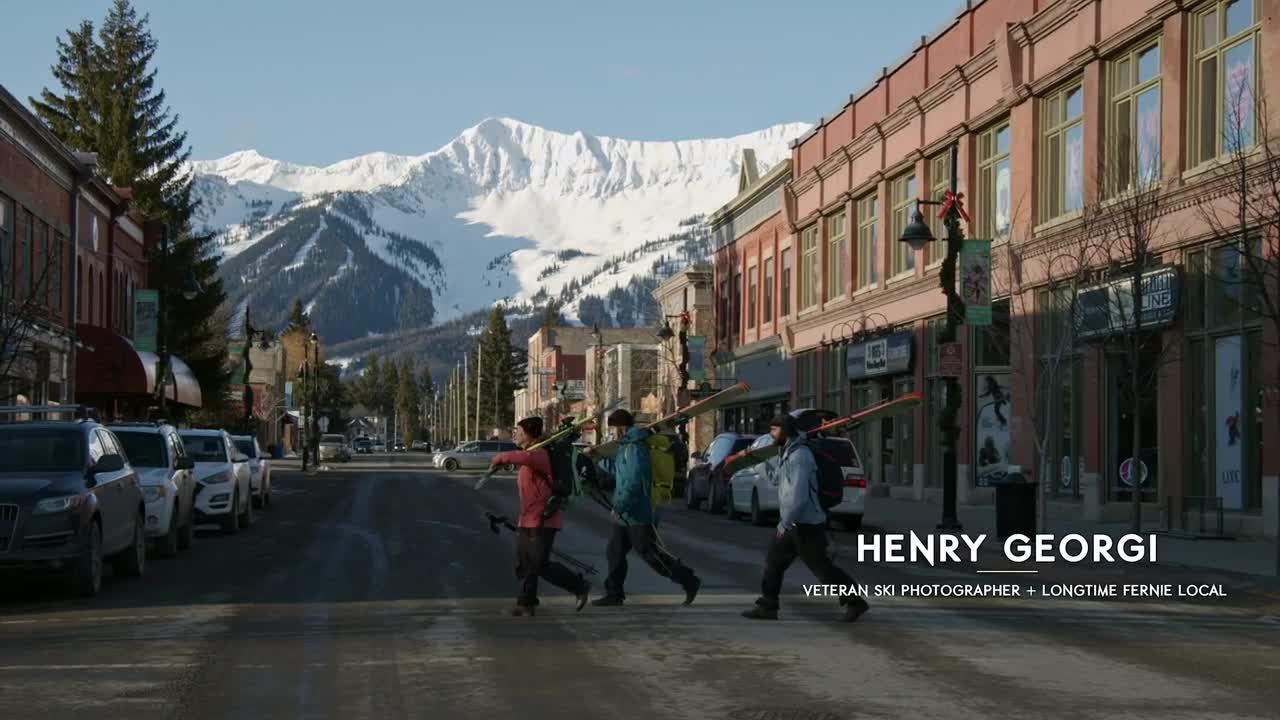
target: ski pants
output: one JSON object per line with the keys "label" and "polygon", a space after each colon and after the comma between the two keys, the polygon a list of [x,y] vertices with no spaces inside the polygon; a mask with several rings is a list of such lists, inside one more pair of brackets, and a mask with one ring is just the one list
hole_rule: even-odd
{"label": "ski pants", "polygon": [[[762,596],[755,602],[759,607],[777,611],[785,572],[797,557],[803,561],[821,584],[851,586],[855,583],[849,574],[834,564],[828,553],[828,541],[825,527],[821,525],[798,524],[780,537],[775,533],[771,536],[762,583]],[[852,597],[841,593],[840,604],[844,605],[851,601]]]}
{"label": "ski pants", "polygon": [[586,580],[582,575],[550,557],[556,534],[558,530],[554,528],[536,528],[520,527],[517,532],[515,573],[518,580],[517,604],[524,607],[531,607],[539,604],[537,592],[539,577],[560,588],[576,595],[586,591]]}
{"label": "ski pants", "polygon": [[607,549],[609,572],[605,582],[606,596],[621,599],[625,598],[624,585],[627,573],[627,554],[633,550],[657,573],[674,581],[684,587],[688,587],[695,575],[693,570],[658,545],[655,527],[651,525],[630,525],[614,524]]}

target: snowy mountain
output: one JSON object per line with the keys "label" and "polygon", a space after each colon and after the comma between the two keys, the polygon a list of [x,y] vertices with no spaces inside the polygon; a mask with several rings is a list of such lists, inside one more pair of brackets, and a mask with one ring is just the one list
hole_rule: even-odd
{"label": "snowy mountain", "polygon": [[788,142],[808,130],[806,124],[787,124],[731,138],[669,142],[633,141],[554,131],[508,119],[486,119],[438,150],[417,157],[375,153],[319,168],[268,159],[251,150],[192,164],[204,228],[217,234],[224,282],[234,303],[252,305],[255,322],[277,322],[297,297],[329,325],[326,337],[338,341],[428,326],[501,301],[522,305],[584,287],[584,277],[601,296],[629,281],[671,253],[657,241],[688,230],[687,219],[712,211],[735,195],[744,148],[754,150],[761,174],[789,155]]}

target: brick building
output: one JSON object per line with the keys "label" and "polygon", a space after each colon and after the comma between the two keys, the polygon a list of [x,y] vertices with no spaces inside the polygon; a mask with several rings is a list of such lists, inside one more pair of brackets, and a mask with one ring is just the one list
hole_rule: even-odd
{"label": "brick building", "polygon": [[[1225,311],[1214,279],[1234,257],[1226,239],[1214,236],[1198,211],[1228,154],[1223,130],[1229,90],[1275,98],[1280,49],[1280,3],[1275,0],[1172,2],[1157,0],[989,0],[972,3],[883,72],[871,86],[849,97],[794,144],[783,206],[784,227],[772,249],[794,262],[793,288],[786,288],[783,272],[751,294],[749,248],[716,267],[722,309],[746,272],[748,299],[729,306],[721,337],[752,339],[752,308],[771,300],[782,346],[794,360],[792,403],[847,411],[916,390],[927,393],[926,408],[861,429],[859,438],[876,492],[932,501],[940,494],[942,471],[936,419],[943,402],[935,342],[946,304],[937,280],[946,245],[937,242],[917,253],[898,240],[919,199],[940,200],[950,181],[950,147],[958,146],[958,185],[970,212],[964,235],[993,240],[992,259],[1012,280],[1017,256],[1017,285],[995,278],[992,326],[961,328],[963,359],[959,498],[962,503],[990,502],[990,482],[1009,464],[1038,468],[1028,418],[1057,427],[1047,450],[1052,513],[1103,519],[1129,517],[1132,484],[1119,468],[1130,454],[1133,419],[1119,397],[1117,363],[1092,344],[1077,344],[1068,373],[1054,387],[1032,392],[1047,338],[1029,318],[1053,314],[1047,288],[1055,246],[1082,232],[1086,206],[1096,197],[1113,202],[1137,183],[1158,182],[1166,212],[1157,246],[1161,275],[1151,282],[1188,298],[1161,321],[1163,339],[1181,350],[1160,368],[1157,393],[1141,414],[1140,456],[1148,471],[1141,496],[1151,519],[1164,507],[1174,528],[1193,524],[1182,511],[1202,497],[1223,504],[1227,532],[1273,534],[1280,456],[1275,443],[1264,444],[1262,428],[1277,426],[1275,396],[1264,393],[1264,374],[1275,368],[1274,339],[1259,317]],[[1221,416],[1237,407],[1238,443],[1217,438]],[[1103,160],[1137,156],[1135,162],[1098,172]],[[941,223],[929,212],[935,237],[945,237]]]}

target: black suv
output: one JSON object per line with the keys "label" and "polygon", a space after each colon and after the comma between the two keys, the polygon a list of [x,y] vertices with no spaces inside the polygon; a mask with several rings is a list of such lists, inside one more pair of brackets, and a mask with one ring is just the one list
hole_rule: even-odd
{"label": "black suv", "polygon": [[144,574],[146,552],[144,495],[136,474],[116,436],[104,426],[88,419],[75,421],[43,421],[0,424],[0,572],[8,574],[57,574],[65,576],[78,595],[96,595],[101,588],[103,558],[110,557],[116,574],[135,577]]}
{"label": "black suv", "polygon": [[758,436],[753,434],[722,433],[714,439],[705,453],[695,453],[692,457],[695,462],[688,470],[684,496],[688,509],[696,509],[706,499],[708,511],[714,514],[724,512],[728,490],[728,476],[724,471],[724,463],[728,457],[749,447]]}

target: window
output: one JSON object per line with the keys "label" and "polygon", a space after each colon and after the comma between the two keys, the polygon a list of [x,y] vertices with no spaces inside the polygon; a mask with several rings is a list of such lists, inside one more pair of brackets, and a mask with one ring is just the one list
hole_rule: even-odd
{"label": "window", "polygon": [[1254,145],[1257,119],[1254,91],[1260,31],[1259,15],[1256,0],[1218,0],[1196,15],[1192,26],[1193,44],[1189,124],[1191,128],[1190,159],[1193,166]]}
{"label": "window", "polygon": [[1042,125],[1045,129],[1042,148],[1041,221],[1048,221],[1068,213],[1080,210],[1083,206],[1083,93],[1081,84],[1075,83],[1042,99]]}
{"label": "window", "polygon": [[835,345],[827,349],[825,360],[826,361],[824,391],[825,397],[821,408],[842,414],[846,414],[847,410],[844,400],[844,390],[847,383],[846,347],[842,345]]}
{"label": "window", "polygon": [[1006,298],[992,302],[992,325],[974,327],[978,336],[976,366],[1006,366],[1010,364],[1010,300]]}
{"label": "window", "polygon": [[893,248],[892,256],[893,260],[890,275],[892,277],[913,271],[915,267],[915,253],[908,244],[897,240],[909,222],[918,198],[915,173],[911,173],[893,182],[893,222],[890,242]]}
{"label": "window", "polygon": [[774,259],[772,257],[765,259],[764,266],[763,289],[763,311],[762,324],[772,322],[774,309]]}
{"label": "window", "polygon": [[819,299],[817,291],[818,267],[817,223],[801,231],[801,261],[799,281],[799,290],[800,294],[798,306],[801,311],[805,310],[817,305]]}
{"label": "window", "polygon": [[1160,91],[1160,45],[1157,41],[1147,43],[1111,62],[1109,69],[1111,97],[1108,112],[1110,135],[1110,157],[1115,166],[1105,168],[1108,188],[1112,194],[1158,181],[1160,174]]}
{"label": "window", "polygon": [[0,194],[0,287],[4,294],[12,294],[12,289],[14,246],[14,201]]}
{"label": "window", "polygon": [[843,272],[845,266],[846,228],[846,213],[842,211],[828,218],[828,240],[826,301],[830,302],[844,295],[845,283]]}
{"label": "window", "polygon": [[1008,232],[1011,219],[1011,163],[1010,159],[1011,133],[1009,123],[1003,122],[981,133],[978,139],[978,162],[977,195],[974,214],[976,222],[978,237],[994,239],[1005,236]]}
{"label": "window", "polygon": [[784,317],[789,315],[791,311],[791,298],[792,294],[791,290],[792,266],[791,249],[782,250],[781,302],[781,308],[780,315]]}
{"label": "window", "polygon": [[24,214],[24,222],[20,237],[18,256],[14,264],[16,272],[18,273],[16,282],[18,297],[25,300],[32,290],[31,279],[32,259],[34,240],[34,228],[35,222],[34,215],[27,210]]}
{"label": "window", "polygon": [[747,327],[753,329],[756,325],[758,298],[758,268],[753,266],[748,269],[748,289],[747,312]]}
{"label": "window", "polygon": [[718,316],[719,320],[719,335],[722,342],[729,343],[730,314],[729,293],[729,283],[727,277],[721,277],[720,282],[720,287],[719,310]]}
{"label": "window", "polygon": [[816,351],[808,351],[796,357],[797,385],[796,383],[798,408],[811,408],[816,407]]}
{"label": "window", "polygon": [[62,233],[55,233],[49,251],[49,283],[51,302],[51,308],[56,312],[60,313],[62,309],[63,295],[62,273],[63,267],[63,245],[66,241]]}
{"label": "window", "polygon": [[858,289],[874,286],[879,281],[878,267],[878,226],[879,212],[878,195],[874,192],[857,202],[859,225],[857,271],[858,269]]}
{"label": "window", "polygon": [[[926,266],[939,262],[945,257],[947,246],[946,242],[947,232],[944,220],[938,216],[937,207],[930,212],[927,207],[922,209],[936,241],[926,244],[925,257]],[[930,200],[941,200],[950,189],[950,151],[933,158],[929,161],[931,187]]]}
{"label": "window", "polygon": [[741,272],[734,272],[731,291],[732,295],[732,305],[730,311],[730,332],[732,336],[737,337],[741,335],[743,318],[742,317],[742,276]]}

